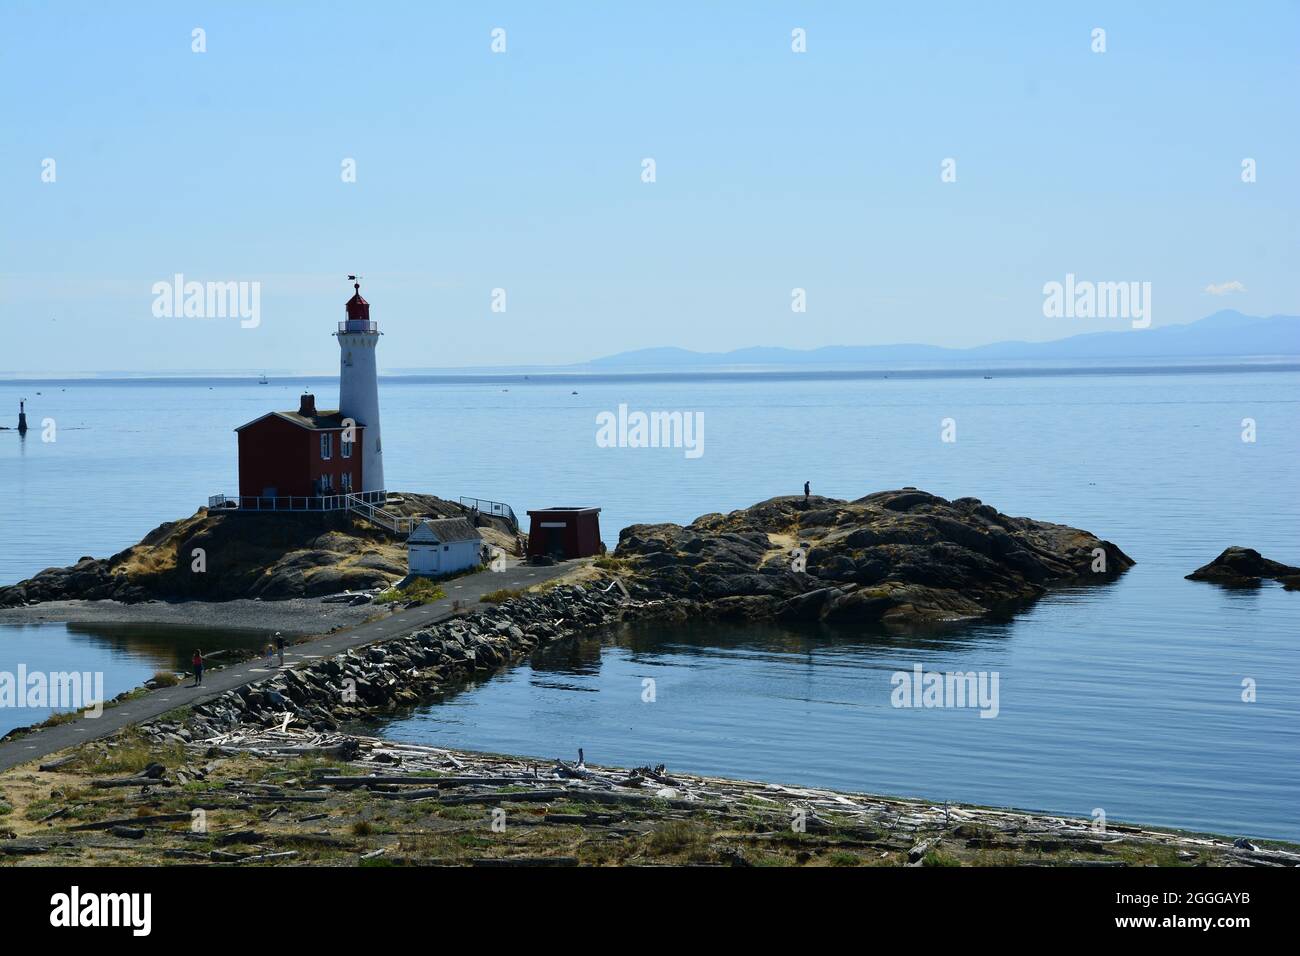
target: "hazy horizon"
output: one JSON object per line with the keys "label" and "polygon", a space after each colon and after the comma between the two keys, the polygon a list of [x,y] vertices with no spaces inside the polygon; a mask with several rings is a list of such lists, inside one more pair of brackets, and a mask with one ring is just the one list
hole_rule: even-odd
{"label": "hazy horizon", "polygon": [[[920,370],[931,368],[916,362],[933,362],[935,371],[965,363],[988,368],[1059,370],[1122,367],[1145,368],[1184,368],[1197,363],[1211,363],[1215,366],[1246,366],[1261,363],[1287,363],[1300,356],[1300,336],[1292,350],[1252,353],[1204,351],[1180,355],[1085,356],[999,357],[984,354],[978,350],[1028,344],[1047,346],[1095,337],[1084,334],[1036,343],[1002,341],[949,350],[947,355],[920,358],[832,359],[822,363],[807,361],[736,362],[730,365],[696,365],[697,369],[753,368],[790,369],[855,364],[867,369]],[[640,352],[653,353],[681,352],[697,357],[725,357],[736,353],[781,351],[780,347],[750,345],[716,353],[687,353],[675,346],[661,346],[597,357],[591,360],[542,365],[420,366],[381,365],[380,374],[386,378],[427,373],[449,375],[547,373],[578,373],[601,376],[628,375],[639,369],[659,369],[686,372],[693,366],[668,362],[631,363]],[[337,368],[303,369],[270,366],[257,370],[240,368],[35,370],[23,373],[0,369],[0,382],[53,381],[84,378],[127,379],[157,377],[210,378],[234,378],[265,374],[300,379],[337,376]],[[1222,310],[1194,321],[1159,328],[1187,328],[1216,321],[1227,322],[1225,332],[1241,324],[1237,321],[1269,323],[1278,320],[1294,322],[1300,334],[1300,316],[1247,316],[1233,310]],[[823,350],[922,349],[943,348],[922,343],[842,343],[813,349],[787,350],[790,355],[809,356]]]}

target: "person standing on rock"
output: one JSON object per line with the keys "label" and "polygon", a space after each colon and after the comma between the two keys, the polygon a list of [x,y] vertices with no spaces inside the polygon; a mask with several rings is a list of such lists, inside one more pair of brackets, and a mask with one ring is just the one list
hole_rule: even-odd
{"label": "person standing on rock", "polygon": [[807,504],[809,500],[810,494],[810,482],[805,480],[804,487],[804,492],[805,504]]}
{"label": "person standing on rock", "polygon": [[200,650],[196,649],[193,654],[192,663],[194,669],[195,679],[194,687],[199,687],[201,683],[204,665],[204,660]]}
{"label": "person standing on rock", "polygon": [[276,633],[274,642],[278,653],[280,666],[284,666],[284,653],[286,642],[281,632],[277,631]]}

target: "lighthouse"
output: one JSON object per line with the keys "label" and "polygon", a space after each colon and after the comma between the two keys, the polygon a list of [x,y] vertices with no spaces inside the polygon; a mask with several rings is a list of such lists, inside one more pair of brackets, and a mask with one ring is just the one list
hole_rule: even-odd
{"label": "lighthouse", "polygon": [[365,428],[359,429],[362,463],[362,487],[355,490],[365,492],[385,491],[380,426],[376,355],[380,334],[377,324],[370,319],[370,305],[359,293],[359,282],[354,282],[354,296],[346,302],[346,321],[339,323],[336,335],[340,349],[340,384],[339,415]]}

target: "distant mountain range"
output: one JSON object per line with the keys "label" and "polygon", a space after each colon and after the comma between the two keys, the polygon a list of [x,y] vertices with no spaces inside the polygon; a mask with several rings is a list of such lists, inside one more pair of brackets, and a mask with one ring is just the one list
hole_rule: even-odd
{"label": "distant mountain range", "polygon": [[865,365],[1026,361],[1099,360],[1131,361],[1160,359],[1300,357],[1300,317],[1279,315],[1267,317],[1248,316],[1234,310],[1224,310],[1189,324],[1082,334],[1047,342],[1006,341],[964,349],[917,344],[862,346],[829,346],[807,350],[772,347],[749,347],[726,352],[698,352],[672,347],[650,348],[624,352],[591,361],[586,366],[604,369],[640,367],[677,368],[693,367]]}

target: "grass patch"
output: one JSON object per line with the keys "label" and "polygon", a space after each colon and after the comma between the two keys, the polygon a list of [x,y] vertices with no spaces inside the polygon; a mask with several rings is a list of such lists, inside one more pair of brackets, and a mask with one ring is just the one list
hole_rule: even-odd
{"label": "grass patch", "polygon": [[701,827],[685,820],[670,820],[659,825],[650,834],[648,840],[648,848],[651,853],[658,855],[667,855],[683,853],[694,848],[704,840],[705,834]]}
{"label": "grass patch", "polygon": [[480,600],[485,603],[492,603],[497,604],[518,598],[524,594],[524,589],[515,588],[517,589],[502,588],[488,593],[482,596]]}
{"label": "grass patch", "polygon": [[150,680],[156,687],[172,687],[179,684],[180,680],[175,673],[169,671],[159,670],[155,672]]}
{"label": "grass patch", "polygon": [[929,867],[957,867],[961,865],[960,861],[953,855],[939,850],[931,850],[926,853],[922,859],[922,866]]}
{"label": "grass patch", "polygon": [[83,754],[80,763],[81,769],[92,775],[102,775],[122,773],[130,774],[137,773],[156,761],[173,768],[185,762],[184,746],[180,744],[158,745],[135,738],[125,738],[118,746]]}
{"label": "grass patch", "polygon": [[402,589],[391,588],[381,593],[373,599],[375,604],[417,601],[421,604],[429,604],[447,597],[446,592],[440,585],[427,578],[418,578]]}

